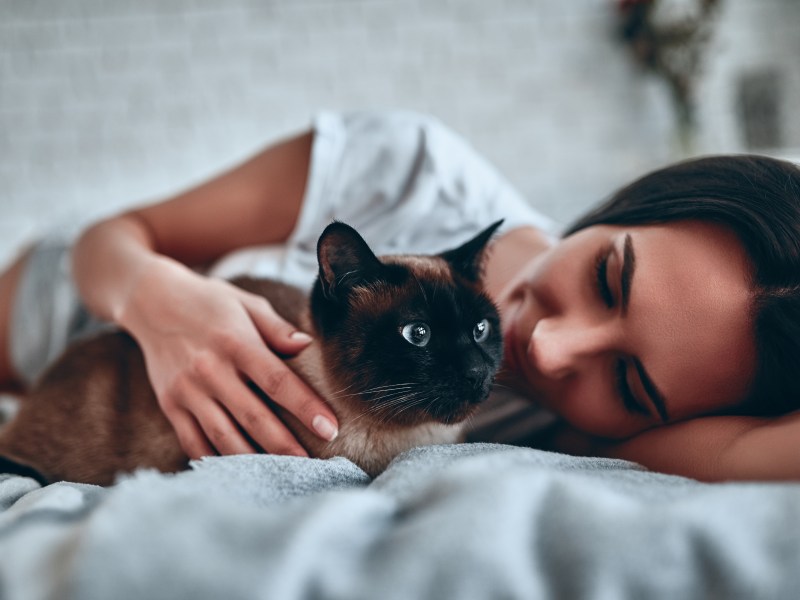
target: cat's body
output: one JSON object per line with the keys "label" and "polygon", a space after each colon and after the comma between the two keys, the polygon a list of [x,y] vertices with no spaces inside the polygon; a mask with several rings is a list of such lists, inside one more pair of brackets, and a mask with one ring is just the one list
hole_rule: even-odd
{"label": "cat's body", "polygon": [[[310,297],[292,286],[266,280],[240,279],[235,284],[268,299],[280,316],[315,337],[310,347],[285,362],[330,404],[340,424],[339,436],[330,444],[320,439],[269,398],[264,399],[314,457],[346,456],[373,475],[379,473],[397,453],[418,445],[458,441],[462,422],[487,395],[503,352],[497,311],[479,287],[481,254],[497,223],[459,248],[438,256],[395,256],[378,260],[352,228],[336,223],[325,230],[319,244],[320,276]],[[117,331],[75,344],[49,369],[22,402],[16,418],[0,431],[0,456],[38,472],[44,481],[68,480],[110,485],[118,474],[146,466],[168,472],[185,469],[188,461],[169,422],[163,415],[148,380],[143,356],[132,337]]]}

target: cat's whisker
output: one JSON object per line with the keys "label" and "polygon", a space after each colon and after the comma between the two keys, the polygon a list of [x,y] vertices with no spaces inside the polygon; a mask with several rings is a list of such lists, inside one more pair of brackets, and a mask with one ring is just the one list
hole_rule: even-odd
{"label": "cat's whisker", "polygon": [[[418,392],[413,392],[410,394],[404,393],[398,397],[390,398],[389,402],[385,402],[376,404],[372,404],[368,406],[359,414],[350,420],[342,423],[341,425],[351,425],[363,417],[369,415],[378,415],[392,406],[405,401],[407,397],[412,397]],[[390,396],[389,394],[380,398],[386,398]]]}
{"label": "cat's whisker", "polygon": [[386,402],[373,406],[370,411],[374,416],[378,417],[381,422],[388,422],[391,418],[391,416],[399,406],[401,407],[409,402],[409,400],[413,401],[417,396],[416,392],[411,394],[407,394],[394,398],[388,402]]}
{"label": "cat's whisker", "polygon": [[421,396],[413,397],[411,402],[403,403],[397,403],[392,407],[392,411],[391,418],[393,419],[400,415],[403,412],[408,409],[421,404],[426,401],[428,397],[424,395]]}
{"label": "cat's whisker", "polygon": [[420,401],[418,396],[415,394],[408,396],[408,395],[394,400],[390,403],[384,405],[385,408],[403,406],[408,406],[416,404]]}
{"label": "cat's whisker", "polygon": [[331,393],[330,396],[331,398],[337,397],[344,392],[352,388],[355,384],[355,382],[354,382],[349,385],[337,391]]}
{"label": "cat's whisker", "polygon": [[340,429],[343,428],[352,426],[359,420],[373,412],[372,407],[368,407],[361,412],[350,419],[340,422]]}
{"label": "cat's whisker", "polygon": [[[337,397],[339,398],[350,397],[357,397],[362,396],[360,397],[369,396],[367,395],[377,393],[375,392],[356,392],[354,393],[343,394]],[[411,388],[399,388],[395,390],[380,390],[377,392],[407,391],[406,390]],[[370,401],[375,401],[371,397]]]}
{"label": "cat's whisker", "polygon": [[398,398],[386,403],[369,406],[360,413],[351,419],[342,423],[342,427],[347,426],[352,426],[357,421],[366,416],[378,417],[378,421],[384,423],[389,421],[390,419],[383,418],[381,413],[385,413],[391,410],[392,407],[403,402],[405,402],[408,396],[404,397]]}
{"label": "cat's whisker", "polygon": [[406,398],[399,398],[392,402],[383,404],[373,407],[369,410],[369,414],[375,416],[379,416],[386,413],[390,411],[397,406],[401,406],[409,400]]}
{"label": "cat's whisker", "polygon": [[412,397],[419,392],[409,390],[410,389],[401,389],[393,390],[375,398],[370,401],[370,405],[366,412],[376,412],[382,408],[383,408],[404,402],[407,397]]}
{"label": "cat's whisker", "polygon": [[363,396],[372,393],[405,389],[409,389],[419,384],[411,382],[408,383],[394,384],[374,387],[366,390],[345,394],[332,394],[331,397],[358,396]]}
{"label": "cat's whisker", "polygon": [[408,404],[396,407],[391,413],[390,415],[387,415],[387,421],[396,419],[404,412],[408,409],[422,404],[422,401],[416,401]]}
{"label": "cat's whisker", "polygon": [[[371,406],[380,406],[388,404],[386,403],[392,403],[397,401],[398,397],[402,398],[410,393],[408,390],[395,390],[378,397],[371,400]],[[416,392],[411,392],[412,395]],[[388,402],[384,401],[388,399]]]}
{"label": "cat's whisker", "polygon": [[370,407],[370,411],[374,412],[405,402],[408,397],[407,393],[401,395],[397,395],[393,397],[384,397],[380,402],[375,404]]}
{"label": "cat's whisker", "polygon": [[409,399],[413,401],[414,396],[405,395],[375,406],[371,411],[374,414],[380,416],[381,414],[385,414],[391,412],[398,407],[401,407],[409,403]]}
{"label": "cat's whisker", "polygon": [[493,387],[495,387],[510,390],[515,391],[515,388],[512,387],[507,385],[495,382],[494,382],[492,386]]}
{"label": "cat's whisker", "polygon": [[435,403],[435,402],[440,400],[442,398],[438,395],[432,397],[429,395],[425,397],[426,402],[426,408],[428,408],[432,407]]}
{"label": "cat's whisker", "polygon": [[402,390],[402,391],[411,389],[415,386],[412,384],[404,384],[406,385],[388,386],[378,388],[374,388],[363,392],[364,395]]}

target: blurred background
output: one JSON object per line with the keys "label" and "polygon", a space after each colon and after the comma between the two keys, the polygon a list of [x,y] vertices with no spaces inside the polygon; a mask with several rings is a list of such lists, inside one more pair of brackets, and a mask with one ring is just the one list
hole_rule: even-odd
{"label": "blurred background", "polygon": [[22,244],[49,228],[93,220],[130,205],[163,198],[232,165],[271,140],[303,129],[317,110],[396,106],[432,113],[466,137],[504,173],[536,207],[565,223],[630,179],[665,163],[697,154],[752,151],[799,159],[800,151],[800,0],[225,0],[138,0],[0,0],[0,265],[9,261]]}

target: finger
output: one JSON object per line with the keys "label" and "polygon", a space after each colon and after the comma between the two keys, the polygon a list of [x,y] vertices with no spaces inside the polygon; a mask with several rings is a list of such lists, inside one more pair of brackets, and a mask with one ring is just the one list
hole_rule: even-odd
{"label": "finger", "polygon": [[197,459],[207,456],[214,456],[216,453],[207,440],[204,433],[190,413],[183,410],[178,410],[168,417],[176,433],[181,447],[190,459]]}
{"label": "finger", "polygon": [[256,453],[255,449],[249,444],[228,413],[217,401],[204,398],[202,402],[195,400],[189,408],[211,446],[221,455],[250,454]]}
{"label": "finger", "polygon": [[277,352],[284,355],[294,355],[301,351],[312,341],[312,337],[308,334],[299,330],[293,325],[285,320],[277,313],[272,305],[264,298],[248,295],[244,300],[246,308],[253,322],[268,346]]}
{"label": "finger", "polygon": [[308,453],[289,430],[265,403],[237,376],[221,378],[217,383],[216,393],[232,416],[254,441],[265,451],[273,454],[303,456],[307,457]]}
{"label": "finger", "polygon": [[264,347],[250,349],[237,358],[237,363],[245,374],[265,393],[275,402],[290,412],[308,429],[324,440],[331,441],[338,435],[338,425],[336,417],[329,405],[279,359]]}

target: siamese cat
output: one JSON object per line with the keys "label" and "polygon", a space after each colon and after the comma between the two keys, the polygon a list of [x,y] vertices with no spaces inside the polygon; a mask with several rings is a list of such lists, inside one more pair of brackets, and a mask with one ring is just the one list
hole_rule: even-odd
{"label": "siamese cat", "polygon": [[[486,244],[501,222],[495,223],[461,246],[438,255],[400,255],[378,258],[353,228],[336,221],[325,229],[316,246],[320,273],[309,296],[297,288],[276,281],[241,278],[232,282],[249,291],[266,297],[282,317],[315,339],[307,348],[285,362],[329,403],[340,423],[339,436],[327,443],[310,432],[295,418],[251,384],[252,390],[264,399],[313,457],[346,456],[372,476],[382,471],[396,454],[415,446],[459,441],[463,422],[488,395],[503,354],[498,311],[480,286]],[[118,474],[144,467],[173,472],[188,468],[188,461],[150,386],[142,353],[133,338],[123,332],[110,332],[73,344],[43,375],[22,401],[17,416],[0,431],[0,470],[31,476],[44,483],[62,480],[110,485]]]}

